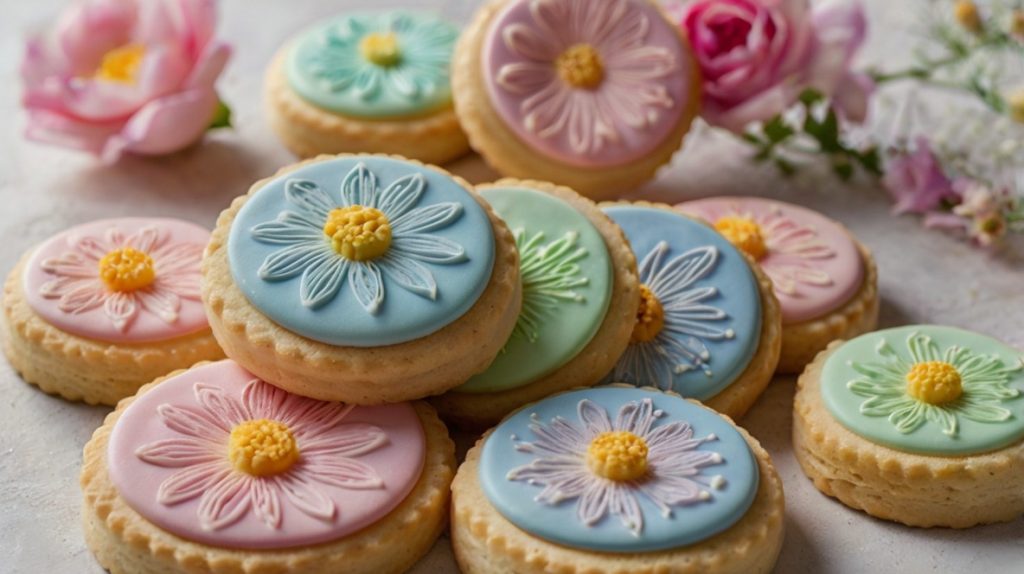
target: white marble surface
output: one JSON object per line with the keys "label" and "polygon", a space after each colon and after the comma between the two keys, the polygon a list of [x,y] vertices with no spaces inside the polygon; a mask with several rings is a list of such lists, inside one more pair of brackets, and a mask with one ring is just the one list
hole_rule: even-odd
{"label": "white marble surface", "polygon": [[[263,119],[260,90],[262,70],[279,42],[306,23],[349,6],[434,5],[461,21],[476,5],[471,0],[301,0],[224,0],[222,34],[238,48],[222,83],[223,95],[234,106],[237,129],[212,136],[201,146],[164,159],[130,159],[114,167],[102,167],[86,156],[22,142],[16,71],[24,32],[44,23],[64,3],[58,0],[0,0],[0,270],[6,273],[25,249],[67,226],[95,218],[124,215],[168,215],[211,225],[220,209],[255,180],[272,173],[292,158],[274,139]],[[824,173],[810,172],[790,181],[746,163],[728,139],[700,130],[662,178],[637,192],[644,197],[670,200],[714,194],[762,194],[802,203],[843,221],[875,251],[880,268],[883,324],[938,322],[976,329],[1024,347],[1024,273],[1020,256],[992,260],[953,239],[920,229],[914,220],[890,218],[884,195],[870,182],[845,187]],[[789,447],[792,379],[779,379],[742,423],[767,445],[783,477],[787,496],[786,540],[776,571],[781,573],[940,572],[1024,573],[1024,521],[963,531],[911,529],[871,519],[820,495],[801,474]],[[0,555],[0,573],[92,573],[101,571],[84,545],[79,525],[80,492],[77,487],[81,448],[109,409],[65,403],[22,383],[5,362],[0,360]],[[918,10],[919,1],[868,1],[874,33],[865,61],[893,63],[905,57],[914,38],[904,32]],[[444,538],[414,571],[421,574],[457,571]],[[474,181],[484,181],[494,176],[477,159],[468,159],[450,167]]]}

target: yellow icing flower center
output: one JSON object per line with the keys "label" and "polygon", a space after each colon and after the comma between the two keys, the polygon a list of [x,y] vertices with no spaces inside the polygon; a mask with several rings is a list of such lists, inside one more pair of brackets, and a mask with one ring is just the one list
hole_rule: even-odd
{"label": "yellow icing flower center", "polygon": [[384,254],[391,245],[392,233],[388,218],[379,209],[358,205],[333,209],[328,215],[323,231],[331,239],[334,249],[345,258],[356,261],[365,261],[376,258]]}
{"label": "yellow icing flower center", "polygon": [[299,450],[292,432],[285,424],[267,419],[258,419],[243,422],[233,428],[230,434],[228,452],[230,461],[237,470],[255,476],[268,476],[285,472],[299,460]]}
{"label": "yellow icing flower center", "polygon": [[576,44],[564,51],[555,61],[555,66],[560,77],[568,84],[576,88],[589,89],[595,89],[601,84],[604,78],[604,66],[600,55],[594,47],[588,44]]}
{"label": "yellow icing flower center", "polygon": [[362,56],[365,60],[381,67],[390,67],[398,64],[401,59],[401,52],[397,37],[394,33],[371,33],[362,38],[359,45],[359,49]]}
{"label": "yellow icing flower center", "polygon": [[720,219],[715,223],[715,229],[737,247],[758,261],[767,254],[767,248],[761,227],[752,218],[736,216],[728,216]]}
{"label": "yellow icing flower center", "polygon": [[631,342],[647,342],[653,340],[664,327],[664,310],[656,295],[645,285],[640,285],[640,302],[637,312],[637,320],[631,336]]}
{"label": "yellow icing flower center", "polygon": [[959,0],[954,6],[954,16],[958,23],[970,32],[980,32],[984,26],[977,6],[972,0]]}
{"label": "yellow icing flower center", "polygon": [[955,367],[949,363],[942,361],[929,361],[915,364],[906,376],[906,393],[919,401],[934,405],[940,405],[954,401],[962,395],[962,381],[961,376]]}
{"label": "yellow icing flower center", "polygon": [[594,438],[588,446],[587,455],[587,462],[590,469],[596,474],[607,479],[615,481],[627,481],[639,479],[646,474],[648,466],[647,460],[649,449],[644,439],[634,433],[626,431],[603,432]]}
{"label": "yellow icing flower center", "polygon": [[145,46],[138,44],[128,44],[109,51],[104,55],[99,67],[95,73],[94,78],[102,80],[124,83],[134,83],[142,60],[146,52]]}
{"label": "yellow icing flower center", "polygon": [[153,283],[156,277],[153,259],[147,254],[131,247],[123,247],[109,252],[99,260],[99,277],[110,290],[117,292],[129,292],[147,287]]}

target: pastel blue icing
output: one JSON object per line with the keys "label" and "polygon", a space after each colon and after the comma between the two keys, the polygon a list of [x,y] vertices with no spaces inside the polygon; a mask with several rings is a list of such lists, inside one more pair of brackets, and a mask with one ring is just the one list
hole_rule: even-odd
{"label": "pastel blue icing", "polygon": [[[610,552],[647,552],[685,547],[700,542],[728,529],[745,515],[756,497],[759,481],[757,462],[747,443],[735,428],[717,413],[677,397],[646,389],[604,386],[557,395],[516,412],[498,426],[487,438],[482,451],[479,474],[482,488],[490,503],[506,518],[522,530],[552,542],[576,548]],[[581,400],[587,399],[604,408],[613,422],[621,406],[631,401],[649,399],[665,414],[655,420],[652,429],[677,421],[688,422],[693,428],[695,437],[717,436],[717,440],[705,441],[696,450],[717,452],[723,462],[701,469],[701,475],[721,475],[725,484],[719,489],[708,489],[712,495],[710,500],[672,507],[672,514],[667,518],[643,493],[637,495],[643,519],[643,528],[637,535],[625,527],[617,516],[608,514],[594,525],[587,526],[577,518],[576,499],[567,499],[555,505],[538,502],[535,498],[543,487],[523,480],[509,480],[509,472],[534,460],[538,455],[516,449],[517,442],[533,442],[537,438],[530,426],[540,423],[547,425],[555,417],[561,417],[579,427],[578,406]]]}
{"label": "pastel blue icing", "polygon": [[[229,262],[235,282],[253,306],[277,324],[302,336],[332,345],[362,347],[398,344],[434,333],[459,318],[474,305],[490,280],[494,260],[495,242],[490,221],[484,210],[470,194],[450,177],[437,171],[403,161],[375,156],[351,156],[312,164],[272,180],[251,196],[239,212],[230,231],[228,243]],[[461,247],[465,255],[455,261],[442,264],[418,260],[419,264],[429,272],[436,284],[436,298],[432,300],[425,294],[411,291],[386,274],[382,274],[384,298],[375,312],[370,312],[356,297],[349,279],[344,282],[335,296],[313,308],[303,304],[300,295],[301,276],[271,282],[260,276],[259,270],[269,256],[288,246],[259,240],[252,235],[255,226],[276,221],[283,212],[297,210],[295,203],[285,198],[288,181],[307,180],[327,193],[340,206],[342,180],[361,163],[376,177],[381,191],[401,178],[418,174],[425,182],[424,191],[413,208],[423,208],[453,201],[461,206],[461,214],[439,228],[430,229],[427,234]],[[396,230],[393,235],[392,250],[402,234]],[[330,249],[330,239],[321,233],[324,244]]]}
{"label": "pastel blue icing", "polygon": [[[429,12],[397,10],[381,12],[358,12],[339,16],[309,28],[297,38],[288,53],[285,65],[285,73],[290,85],[299,96],[320,108],[345,115],[370,119],[389,119],[425,115],[451,105],[450,64],[459,29]],[[401,54],[400,60],[392,66],[380,66],[366,60],[360,52],[360,43],[365,36],[373,33],[395,35]]]}
{"label": "pastel blue icing", "polygon": [[[709,307],[726,313],[723,319],[694,321],[701,327],[727,333],[719,337],[697,337],[697,346],[706,346],[707,356],[702,365],[681,361],[685,368],[672,368],[655,353],[639,353],[638,346],[645,343],[632,343],[608,380],[672,390],[688,397],[705,400],[715,396],[736,380],[748,366],[759,346],[762,321],[762,310],[759,286],[747,261],[731,243],[706,225],[666,209],[640,206],[614,205],[603,209],[624,231],[640,264],[663,240],[668,246],[666,262],[691,250],[713,248],[717,253],[717,260],[709,273],[692,284],[689,289],[713,288],[714,292],[699,303],[704,311]],[[668,337],[673,345],[692,345],[691,335],[663,330],[661,335]],[[651,368],[644,373],[635,367],[641,360],[630,362],[629,357],[657,357]],[[644,278],[641,264],[641,283]]]}

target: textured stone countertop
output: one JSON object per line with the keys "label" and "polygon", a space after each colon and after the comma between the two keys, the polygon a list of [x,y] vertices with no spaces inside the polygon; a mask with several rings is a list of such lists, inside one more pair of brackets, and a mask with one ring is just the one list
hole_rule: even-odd
{"label": "textured stone countertop", "polygon": [[[455,20],[464,20],[477,3],[470,0],[304,0],[298,3],[272,0],[223,0],[221,34],[237,48],[221,85],[224,98],[234,106],[236,130],[215,134],[202,145],[164,159],[128,159],[114,167],[103,167],[87,156],[27,143],[19,137],[25,121],[19,110],[17,69],[24,33],[45,23],[63,3],[59,0],[0,0],[0,271],[6,274],[25,250],[63,228],[95,218],[132,215],[176,216],[209,226],[231,199],[293,159],[273,137],[264,119],[260,87],[264,67],[281,41],[308,22],[348,7],[428,5],[438,7]],[[1019,255],[992,259],[953,238],[921,229],[915,220],[891,218],[884,193],[869,184],[842,185],[825,172],[810,171],[788,181],[739,157],[742,148],[721,136],[698,129],[671,168],[636,194],[663,201],[718,194],[761,194],[801,203],[842,221],[875,252],[880,270],[883,326],[932,321],[974,329],[1024,347],[1024,263]],[[789,446],[793,379],[780,377],[742,422],[772,453],[785,484],[787,503],[785,544],[776,571],[781,573],[946,572],[1024,572],[1024,521],[960,531],[912,529],[869,518],[819,494],[800,471]],[[23,384],[5,361],[0,362],[0,573],[82,574],[101,571],[84,545],[80,526],[78,474],[82,447],[110,409],[68,403]],[[908,53],[913,37],[903,32],[921,2],[867,1],[875,34],[864,61],[885,62]],[[445,537],[414,571],[419,574],[457,572]],[[495,177],[478,159],[470,158],[448,167],[477,183]]]}

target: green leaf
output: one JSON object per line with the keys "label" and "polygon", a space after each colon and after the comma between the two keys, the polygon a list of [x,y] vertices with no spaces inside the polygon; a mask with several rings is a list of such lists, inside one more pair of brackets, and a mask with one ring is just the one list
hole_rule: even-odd
{"label": "green leaf", "polygon": [[816,103],[823,101],[825,98],[821,92],[813,88],[807,88],[799,95],[799,100],[805,107],[810,107]]}
{"label": "green leaf", "polygon": [[741,139],[751,144],[761,146],[764,142],[757,134],[753,132],[747,131],[740,135]]}
{"label": "green leaf", "polygon": [[788,177],[794,175],[797,170],[796,166],[792,163],[780,157],[776,157],[774,161],[776,166],[784,176]]}
{"label": "green leaf", "polygon": [[218,100],[218,104],[207,130],[232,127],[231,116],[232,118],[232,112],[229,106],[222,100]]}
{"label": "green leaf", "polygon": [[834,158],[832,167],[835,174],[843,181],[848,181],[852,178],[854,171],[853,165],[844,157],[841,156]]}
{"label": "green leaf", "polygon": [[872,146],[860,152],[853,151],[851,155],[865,170],[872,174],[879,176],[883,174],[881,166],[881,161],[879,152],[877,146]]}
{"label": "green leaf", "polygon": [[756,162],[761,163],[766,161],[771,158],[772,154],[772,147],[764,147],[757,152],[752,158]]}
{"label": "green leaf", "polygon": [[793,135],[795,131],[792,127],[785,123],[780,114],[776,115],[764,125],[763,130],[764,134],[772,144],[776,144],[781,142]]}
{"label": "green leaf", "polygon": [[830,107],[827,112],[823,120],[819,120],[809,113],[804,121],[804,131],[818,142],[822,152],[827,153],[834,153],[843,150],[839,140],[840,131],[839,126],[838,117],[834,109]]}

